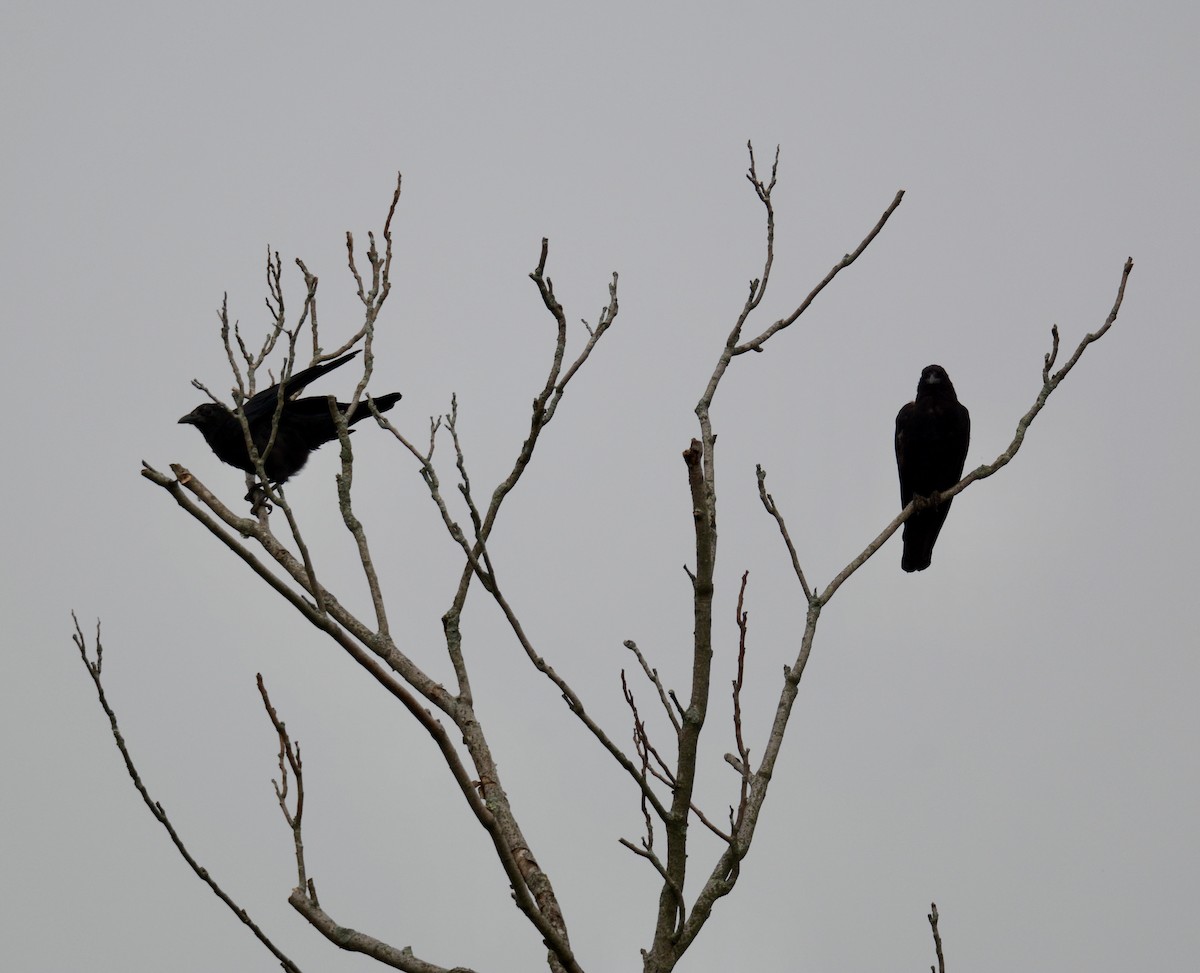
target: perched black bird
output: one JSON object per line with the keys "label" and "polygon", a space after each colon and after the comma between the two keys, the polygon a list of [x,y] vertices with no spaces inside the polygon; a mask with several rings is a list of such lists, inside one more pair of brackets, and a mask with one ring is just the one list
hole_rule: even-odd
{"label": "perched black bird", "polygon": [[[940,365],[932,364],[923,369],[914,401],[903,406],[896,417],[895,448],[901,491],[902,506],[907,506],[914,496],[926,497],[954,486],[961,478],[970,439],[969,411],[959,402],[947,372]],[[921,571],[930,566],[933,548],[953,500],[915,513],[904,523],[902,569],[907,572]]]}
{"label": "perched black bird", "polygon": [[[354,358],[359,352],[355,351],[342,357],[304,369],[289,378],[283,391],[284,401],[274,442],[265,457],[264,466],[268,479],[276,485],[281,484],[302,469],[312,451],[338,437],[327,396],[294,398],[311,382]],[[251,474],[257,472],[248,451],[242,426],[233,412],[216,403],[205,402],[177,421],[196,426],[216,456],[224,462]],[[255,448],[262,454],[269,442],[281,387],[275,385],[252,396],[243,406]],[[387,412],[401,397],[401,393],[393,393],[373,399],[379,412]],[[360,404],[349,423],[353,424],[372,415],[364,404]],[[347,403],[337,402],[337,408],[344,412],[348,407]],[[252,490],[246,499],[254,499]]]}

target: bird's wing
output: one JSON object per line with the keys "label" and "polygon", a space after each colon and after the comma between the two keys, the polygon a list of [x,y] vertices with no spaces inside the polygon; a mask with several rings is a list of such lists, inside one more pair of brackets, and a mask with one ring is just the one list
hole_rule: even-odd
{"label": "bird's wing", "polygon": [[[286,427],[289,433],[302,443],[309,450],[314,450],[327,443],[337,439],[337,428],[329,409],[329,396],[312,396],[294,400],[288,404],[286,412]],[[350,404],[338,401],[336,405],[339,411],[345,413]],[[356,415],[367,412],[365,406],[361,404]]]}
{"label": "bird's wing", "polygon": [[915,405],[912,401],[902,407],[896,417],[895,440],[895,449],[901,493],[902,506],[906,506],[911,501],[913,494],[910,472],[908,468],[908,457],[907,442]]}
{"label": "bird's wing", "polygon": [[970,420],[969,411],[960,403],[956,403],[956,426],[953,439],[954,443],[956,467],[957,471],[955,477],[956,481],[961,478],[970,442]]}
{"label": "bird's wing", "polygon": [[[292,375],[287,381],[285,395],[294,396],[300,392],[309,384],[326,373],[348,362],[359,354],[357,350],[339,358],[312,366]],[[275,410],[281,385],[277,384],[254,395],[246,404],[244,410],[249,420],[253,421],[258,418],[270,416]]]}

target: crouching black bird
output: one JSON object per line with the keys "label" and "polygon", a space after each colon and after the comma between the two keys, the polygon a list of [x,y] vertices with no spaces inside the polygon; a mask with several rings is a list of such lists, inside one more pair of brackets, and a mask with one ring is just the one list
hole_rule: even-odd
{"label": "crouching black bird", "polygon": [[[282,391],[284,401],[274,442],[264,458],[264,468],[268,479],[276,485],[282,484],[304,467],[312,451],[338,437],[327,396],[296,398],[297,394],[317,378],[349,361],[360,353],[355,351],[342,357],[307,368],[291,376]],[[217,403],[205,402],[177,421],[197,427],[216,456],[222,461],[251,474],[257,473],[247,447],[241,423],[232,411]],[[261,457],[269,442],[281,387],[277,384],[256,394],[245,402],[244,411],[253,441]],[[392,393],[373,399],[379,412],[387,412],[401,397],[401,393]],[[349,421],[351,425],[372,415],[362,402]],[[344,412],[349,404],[338,401],[337,408]],[[253,490],[246,499],[255,499]]]}
{"label": "crouching black bird", "polygon": [[[969,444],[970,430],[969,412],[958,400],[947,372],[940,365],[932,364],[922,370],[915,400],[903,406],[896,417],[895,448],[901,490],[902,506],[907,506],[914,497],[926,497],[954,486],[961,477]],[[913,514],[904,524],[903,539],[902,569],[907,572],[921,571],[930,566],[933,547],[953,501],[948,501]]]}

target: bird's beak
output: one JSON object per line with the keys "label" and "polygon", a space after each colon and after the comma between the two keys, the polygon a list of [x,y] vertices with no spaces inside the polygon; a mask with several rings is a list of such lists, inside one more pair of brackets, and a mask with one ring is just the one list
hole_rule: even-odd
{"label": "bird's beak", "polygon": [[193,411],[185,415],[178,420],[178,424],[189,424],[198,425],[198,417],[195,411]]}

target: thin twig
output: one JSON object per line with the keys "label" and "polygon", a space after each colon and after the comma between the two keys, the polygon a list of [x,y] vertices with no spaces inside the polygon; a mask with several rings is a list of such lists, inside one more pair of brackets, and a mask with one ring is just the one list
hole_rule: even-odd
{"label": "thin twig", "polygon": [[824,288],[842,271],[854,263],[876,237],[903,199],[904,190],[899,190],[893,200],[885,210],[873,228],[852,253],[847,254],[833,266],[826,276],[813,289],[793,312],[786,317],[778,320],[756,337],[737,346],[733,351],[733,355],[740,355],[750,351],[760,351],[762,347],[773,335],[794,323],[804,312]]}
{"label": "thin twig", "polygon": [[939,914],[935,903],[931,903],[931,911],[927,914],[927,918],[930,924],[934,941],[937,961],[937,965],[936,969],[931,965],[931,973],[945,973],[945,965],[942,942],[938,926]]}
{"label": "thin twig", "polygon": [[371,268],[371,289],[365,292],[363,281],[356,264],[353,234],[347,230],[346,237],[349,268],[356,282],[357,294],[364,307],[363,324],[341,347],[331,352],[329,356],[340,356],[361,341],[363,348],[363,374],[353,393],[347,412],[347,420],[353,416],[373,372],[374,363],[373,346],[376,322],[391,289],[390,273],[393,256],[392,222],[401,196],[402,174],[397,171],[397,179],[384,225],[383,234],[385,245],[383,255],[378,254],[374,232],[368,232],[369,247],[366,256]]}
{"label": "thin twig", "polygon": [[354,538],[361,566],[367,581],[376,620],[377,634],[380,639],[390,639],[390,633],[386,609],[386,602],[370,551],[366,533],[361,522],[354,512],[351,491],[353,480],[353,454],[347,418],[338,408],[336,400],[330,395],[328,404],[331,417],[334,422],[340,446],[341,472],[335,476],[339,505],[344,524]]}
{"label": "thin twig", "polygon": [[776,521],[790,556],[793,568],[806,599],[811,599],[812,595],[798,559],[797,553],[791,539],[784,519],[772,495],[766,492],[765,486],[766,472],[759,464],[756,468],[756,473],[760,500],[767,511]]}
{"label": "thin twig", "polygon": [[460,478],[458,488],[467,506],[473,527],[475,540],[480,557],[487,571],[479,577],[486,590],[491,583],[492,570],[486,545],[481,542],[481,536],[483,521],[472,494],[471,484],[461,443],[458,434],[457,396],[452,394],[451,411],[445,418],[447,429],[450,433],[455,455],[455,462]]}
{"label": "thin twig", "polygon": [[[651,771],[650,762],[651,749],[646,738],[644,727],[641,722],[633,696],[627,684],[623,668],[621,674],[623,695],[632,712],[634,730],[633,735],[635,751],[641,759],[640,777],[644,780]],[[642,843],[647,852],[652,852],[654,840],[654,825],[647,796],[648,788],[642,788],[640,795],[640,806],[644,820],[645,836]]]}
{"label": "thin twig", "polygon": [[623,645],[634,653],[643,671],[655,687],[667,716],[676,732],[680,730],[680,724],[676,713],[668,699],[657,670],[651,668],[636,643],[631,640],[625,640]]}
{"label": "thin twig", "polygon": [[[652,743],[639,713],[633,693],[627,682],[625,669],[621,668],[620,673],[622,692],[633,718],[633,740],[636,752],[643,760],[643,774],[648,770],[658,779],[669,786],[674,786],[675,778],[669,767]],[[654,760],[654,767],[649,767],[648,760],[652,756]]]}
{"label": "thin twig", "polygon": [[686,916],[686,902],[682,890],[676,885],[659,858],[650,847],[644,844],[642,848],[639,848],[627,839],[621,838],[617,841],[635,854],[649,861],[663,880],[666,887],[670,889],[676,909],[676,928],[682,927]]}
{"label": "thin twig", "polygon": [[[637,783],[658,815],[665,820],[668,811],[650,788],[649,782],[639,773],[637,767],[593,719],[576,692],[536,650],[526,634],[523,626],[502,592],[494,570],[490,574],[491,586],[488,590],[504,615],[519,643],[536,669],[544,674],[559,690],[569,709]],[[462,548],[474,572],[481,573],[485,570],[458,525],[451,522],[450,527],[452,535]],[[445,507],[438,496],[439,506]]]}
{"label": "thin twig", "polygon": [[[273,783],[278,803],[286,822],[293,833],[294,848],[298,871],[298,888],[310,890],[315,900],[315,886],[306,873],[302,835],[302,825],[304,805],[303,767],[298,740],[294,745],[270,700],[261,673],[257,673],[256,682],[266,711],[277,733],[279,741],[278,759],[280,771],[280,780]],[[288,807],[288,775],[289,767],[296,786],[296,801],[294,813]]]}
{"label": "thin twig", "polygon": [[731,807],[730,811],[731,831],[735,833],[745,812],[751,776],[750,771],[750,753],[744,742],[742,719],[741,696],[744,683],[744,670],[748,624],[748,612],[743,610],[749,571],[743,573],[740,585],[735,616],[739,634],[737,673],[732,685],[733,713],[736,746],[742,768],[739,803],[735,814]]}

